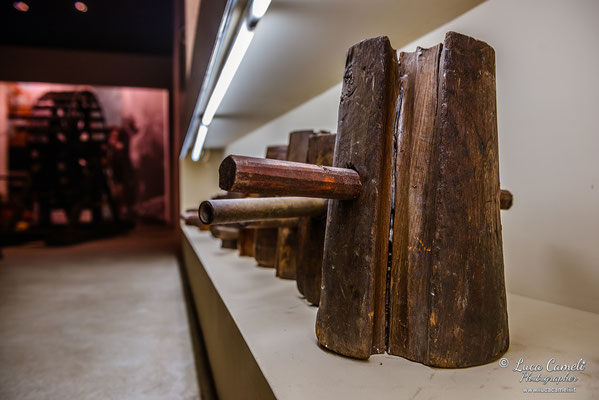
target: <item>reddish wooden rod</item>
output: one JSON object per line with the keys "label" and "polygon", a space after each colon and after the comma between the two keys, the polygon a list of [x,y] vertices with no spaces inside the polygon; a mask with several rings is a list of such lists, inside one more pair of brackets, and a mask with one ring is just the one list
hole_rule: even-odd
{"label": "reddish wooden rod", "polygon": [[[328,167],[302,163],[242,156],[230,155],[221,164],[219,171],[219,184],[221,189],[236,192],[253,193],[267,195],[296,196],[348,200],[359,196],[361,185],[359,174],[354,170],[342,168]],[[513,203],[513,196],[508,190],[501,190],[500,197],[500,209],[510,209]]]}
{"label": "reddish wooden rod", "polygon": [[268,195],[299,196],[332,199],[351,199],[357,197],[361,189],[360,175],[355,171],[350,169],[329,167],[295,162],[231,155],[230,155],[221,164],[219,170],[219,184],[221,188],[230,191]]}

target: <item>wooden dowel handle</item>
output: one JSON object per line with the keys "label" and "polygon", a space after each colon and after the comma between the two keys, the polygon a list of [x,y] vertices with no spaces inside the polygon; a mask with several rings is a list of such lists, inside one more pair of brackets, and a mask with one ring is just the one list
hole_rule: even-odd
{"label": "wooden dowel handle", "polygon": [[274,198],[256,198],[234,199],[211,200],[202,202],[199,209],[199,216],[201,221],[205,224],[229,224],[239,222],[245,222],[260,221],[272,219],[292,218],[297,217],[322,215],[326,213],[328,201],[321,199],[294,197],[276,197]]}
{"label": "wooden dowel handle", "polygon": [[501,190],[500,195],[500,209],[506,210],[510,209],[513,203],[513,196],[511,192],[507,190]]}
{"label": "wooden dowel handle", "polygon": [[219,170],[219,184],[222,189],[235,192],[254,193],[266,195],[299,196],[332,199],[351,199],[357,197],[361,189],[360,175],[352,169],[338,168],[286,161],[250,157],[230,155],[221,164]]}

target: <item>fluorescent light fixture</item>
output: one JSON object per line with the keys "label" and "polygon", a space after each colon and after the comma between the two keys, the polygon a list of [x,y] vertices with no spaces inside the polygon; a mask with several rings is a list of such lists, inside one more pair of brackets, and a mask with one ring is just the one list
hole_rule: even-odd
{"label": "fluorescent light fixture", "polygon": [[197,162],[200,158],[208,130],[208,126],[201,124],[197,134],[195,143],[193,148],[191,157],[194,162]]}
{"label": "fluorescent light fixture", "polygon": [[254,35],[254,32],[248,29],[247,24],[243,23],[236,37],[230,52],[211,95],[202,118],[202,124],[208,126],[211,122],[241,62],[245,54]]}
{"label": "fluorescent light fixture", "polygon": [[251,17],[257,20],[261,19],[265,14],[271,2],[271,0],[255,0],[252,2],[251,9]]}
{"label": "fluorescent light fixture", "polygon": [[[181,150],[180,159],[184,158],[192,141],[193,136],[197,128],[197,134],[195,134],[195,143],[192,152],[192,161],[198,161],[201,155],[208,129],[234,77],[253,38],[255,26],[258,22],[265,14],[272,0],[250,0],[245,6],[243,17],[239,26],[239,30],[234,38],[233,43],[207,102],[201,118],[196,117],[199,113],[200,104],[203,103],[204,94],[201,93],[196,103],[194,114]],[[227,5],[232,1],[228,0]],[[200,124],[199,128],[196,127]]]}

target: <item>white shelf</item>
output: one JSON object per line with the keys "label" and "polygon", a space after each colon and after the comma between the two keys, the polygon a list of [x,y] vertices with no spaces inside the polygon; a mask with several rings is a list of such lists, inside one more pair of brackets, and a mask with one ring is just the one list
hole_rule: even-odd
{"label": "white shelf", "polygon": [[[182,226],[185,261],[208,350],[218,392],[221,397],[265,398],[273,396],[280,399],[422,399],[435,398],[478,399],[530,397],[522,392],[523,388],[576,388],[575,399],[599,397],[599,315],[508,293],[508,311],[511,345],[505,357],[511,362],[509,368],[501,368],[497,362],[467,369],[436,369],[395,356],[376,355],[365,361],[353,360],[322,349],[318,346],[314,331],[316,308],[308,305],[297,291],[295,282],[275,278],[273,269],[257,267],[252,258],[240,257],[236,251],[220,249],[220,241],[194,227]],[[522,356],[527,362],[544,365],[554,356],[559,363],[577,363],[581,357],[587,362],[584,371],[571,372],[579,381],[572,383],[533,383],[523,384],[519,382],[521,374],[511,370]],[[564,374],[541,371],[542,375],[559,376]]]}

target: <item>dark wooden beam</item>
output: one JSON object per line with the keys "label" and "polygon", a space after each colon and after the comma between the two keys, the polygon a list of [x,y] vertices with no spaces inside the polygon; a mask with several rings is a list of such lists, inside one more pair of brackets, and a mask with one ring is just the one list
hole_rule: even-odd
{"label": "dark wooden beam", "polygon": [[385,282],[388,255],[391,202],[393,139],[395,100],[390,83],[395,81],[397,57],[387,38],[380,37],[360,42],[349,49],[346,62],[339,110],[337,138],[333,167],[355,170],[361,178],[362,186],[359,195],[353,200],[331,200],[329,204],[322,271],[322,290],[316,324],[316,335],[321,345],[336,352],[356,358],[367,358],[373,353],[385,352]]}

